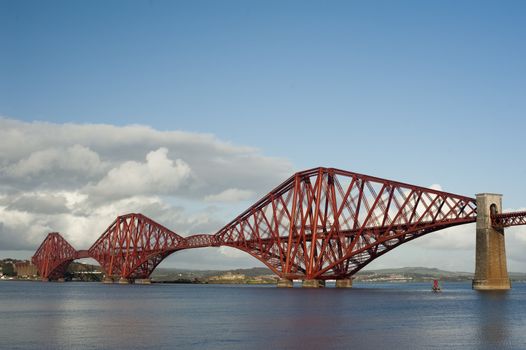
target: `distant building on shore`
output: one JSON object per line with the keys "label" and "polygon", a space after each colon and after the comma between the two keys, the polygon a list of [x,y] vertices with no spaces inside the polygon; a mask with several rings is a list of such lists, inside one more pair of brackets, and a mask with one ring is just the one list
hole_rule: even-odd
{"label": "distant building on shore", "polygon": [[36,265],[33,265],[31,262],[27,261],[20,261],[22,262],[18,262],[14,263],[14,268],[15,272],[18,277],[32,277],[37,276],[38,273]]}
{"label": "distant building on shore", "polygon": [[228,272],[222,275],[209,277],[209,281],[227,281],[232,282],[241,281],[245,280],[246,276],[243,274],[234,274],[230,272]]}

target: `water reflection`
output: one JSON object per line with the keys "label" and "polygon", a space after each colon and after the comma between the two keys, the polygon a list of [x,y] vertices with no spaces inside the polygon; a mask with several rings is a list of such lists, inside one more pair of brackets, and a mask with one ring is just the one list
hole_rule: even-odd
{"label": "water reflection", "polygon": [[[305,347],[315,349],[332,348],[336,348],[343,335],[341,333],[341,326],[346,323],[353,323],[353,314],[349,313],[342,319],[342,309],[344,302],[340,300],[343,294],[333,290],[315,289],[305,289],[303,290],[286,290],[287,298],[290,302],[288,307],[291,311],[296,310],[303,310],[300,312],[289,312],[289,316],[283,324],[288,335],[284,335],[277,338],[276,348],[296,349],[300,343]],[[332,329],[334,332],[326,332],[327,329]],[[298,293],[302,294],[298,298]]]}
{"label": "water reflection", "polygon": [[500,348],[505,347],[509,341],[510,332],[509,331],[510,326],[507,323],[508,305],[509,295],[507,291],[478,291],[478,302],[475,309],[479,311],[478,324],[478,332],[477,337],[480,341],[480,348]]}
{"label": "water reflection", "polygon": [[526,285],[515,285],[513,290],[507,293],[483,293],[472,291],[470,284],[448,284],[443,293],[431,293],[427,284],[381,285],[356,286],[350,290],[333,289],[279,289],[275,288],[199,285],[110,286],[98,284],[44,284],[43,283],[0,283],[0,299],[10,301],[0,305],[0,349],[97,349],[101,348],[122,349],[170,349],[175,348],[206,349],[243,349],[378,348],[403,349],[412,348],[515,349],[526,348],[526,335],[523,316],[526,312]]}

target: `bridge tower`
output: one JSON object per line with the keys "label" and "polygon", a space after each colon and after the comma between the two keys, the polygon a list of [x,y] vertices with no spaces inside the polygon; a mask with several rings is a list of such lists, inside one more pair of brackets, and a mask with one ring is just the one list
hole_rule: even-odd
{"label": "bridge tower", "polygon": [[498,194],[481,193],[476,195],[477,210],[476,229],[476,263],[474,279],[472,285],[473,289],[480,290],[507,290],[511,288],[511,284],[507,269],[505,246],[504,227],[493,227],[491,216],[502,212],[502,195]]}

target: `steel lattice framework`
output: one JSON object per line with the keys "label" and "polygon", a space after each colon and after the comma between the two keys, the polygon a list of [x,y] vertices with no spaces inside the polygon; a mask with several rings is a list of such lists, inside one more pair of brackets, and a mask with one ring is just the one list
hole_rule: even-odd
{"label": "steel lattice framework", "polygon": [[245,251],[263,262],[282,278],[317,279],[335,279],[348,278],[376,258],[399,245],[431,232],[453,226],[476,221],[476,199],[331,168],[315,168],[294,175],[219,231],[216,235],[219,244],[237,248]]}
{"label": "steel lattice framework", "polygon": [[147,278],[159,263],[168,255],[178,250],[183,249],[186,245],[185,239],[172,231],[141,214],[129,214],[118,217],[92,246],[89,250],[89,256],[97,260],[108,277],[131,278]]}
{"label": "steel lattice framework", "polygon": [[77,258],[77,251],[57,232],[53,232],[48,234],[37,250],[32,258],[32,263],[37,266],[37,268],[42,279],[57,279],[63,277],[68,265]]}
{"label": "steel lattice framework", "polygon": [[218,246],[220,245],[218,241],[216,236],[208,234],[197,234],[185,238],[185,248],[196,248],[207,247]]}
{"label": "steel lattice framework", "polygon": [[493,226],[502,228],[503,227],[515,226],[520,225],[526,225],[526,210],[521,212],[503,213],[496,214],[491,216],[492,224]]}
{"label": "steel lattice framework", "polygon": [[[77,251],[57,233],[50,233],[38,249],[32,259],[42,277],[48,279],[63,277],[67,265],[75,259],[89,257],[98,261],[107,277],[128,279],[147,278],[163,259],[174,252],[184,249],[218,246],[227,246],[243,250],[264,263],[281,278],[294,279],[341,279],[348,278],[375,259],[398,246],[428,233],[457,225],[475,222],[477,214],[475,199],[463,196],[332,168],[315,168],[295,174],[214,234],[198,234],[184,238],[141,214],[120,215],[88,250]],[[526,224],[526,212],[493,214],[492,225],[502,227]]]}

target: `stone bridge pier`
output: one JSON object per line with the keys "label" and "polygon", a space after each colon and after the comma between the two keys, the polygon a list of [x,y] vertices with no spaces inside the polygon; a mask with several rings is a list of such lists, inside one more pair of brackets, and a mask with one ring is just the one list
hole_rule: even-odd
{"label": "stone bridge pier", "polygon": [[477,209],[476,232],[476,260],[475,275],[472,284],[472,288],[476,290],[507,290],[511,288],[511,283],[508,275],[506,258],[504,228],[496,228],[492,226],[491,217],[491,213],[502,213],[502,195],[498,194],[481,193],[476,195]]}

